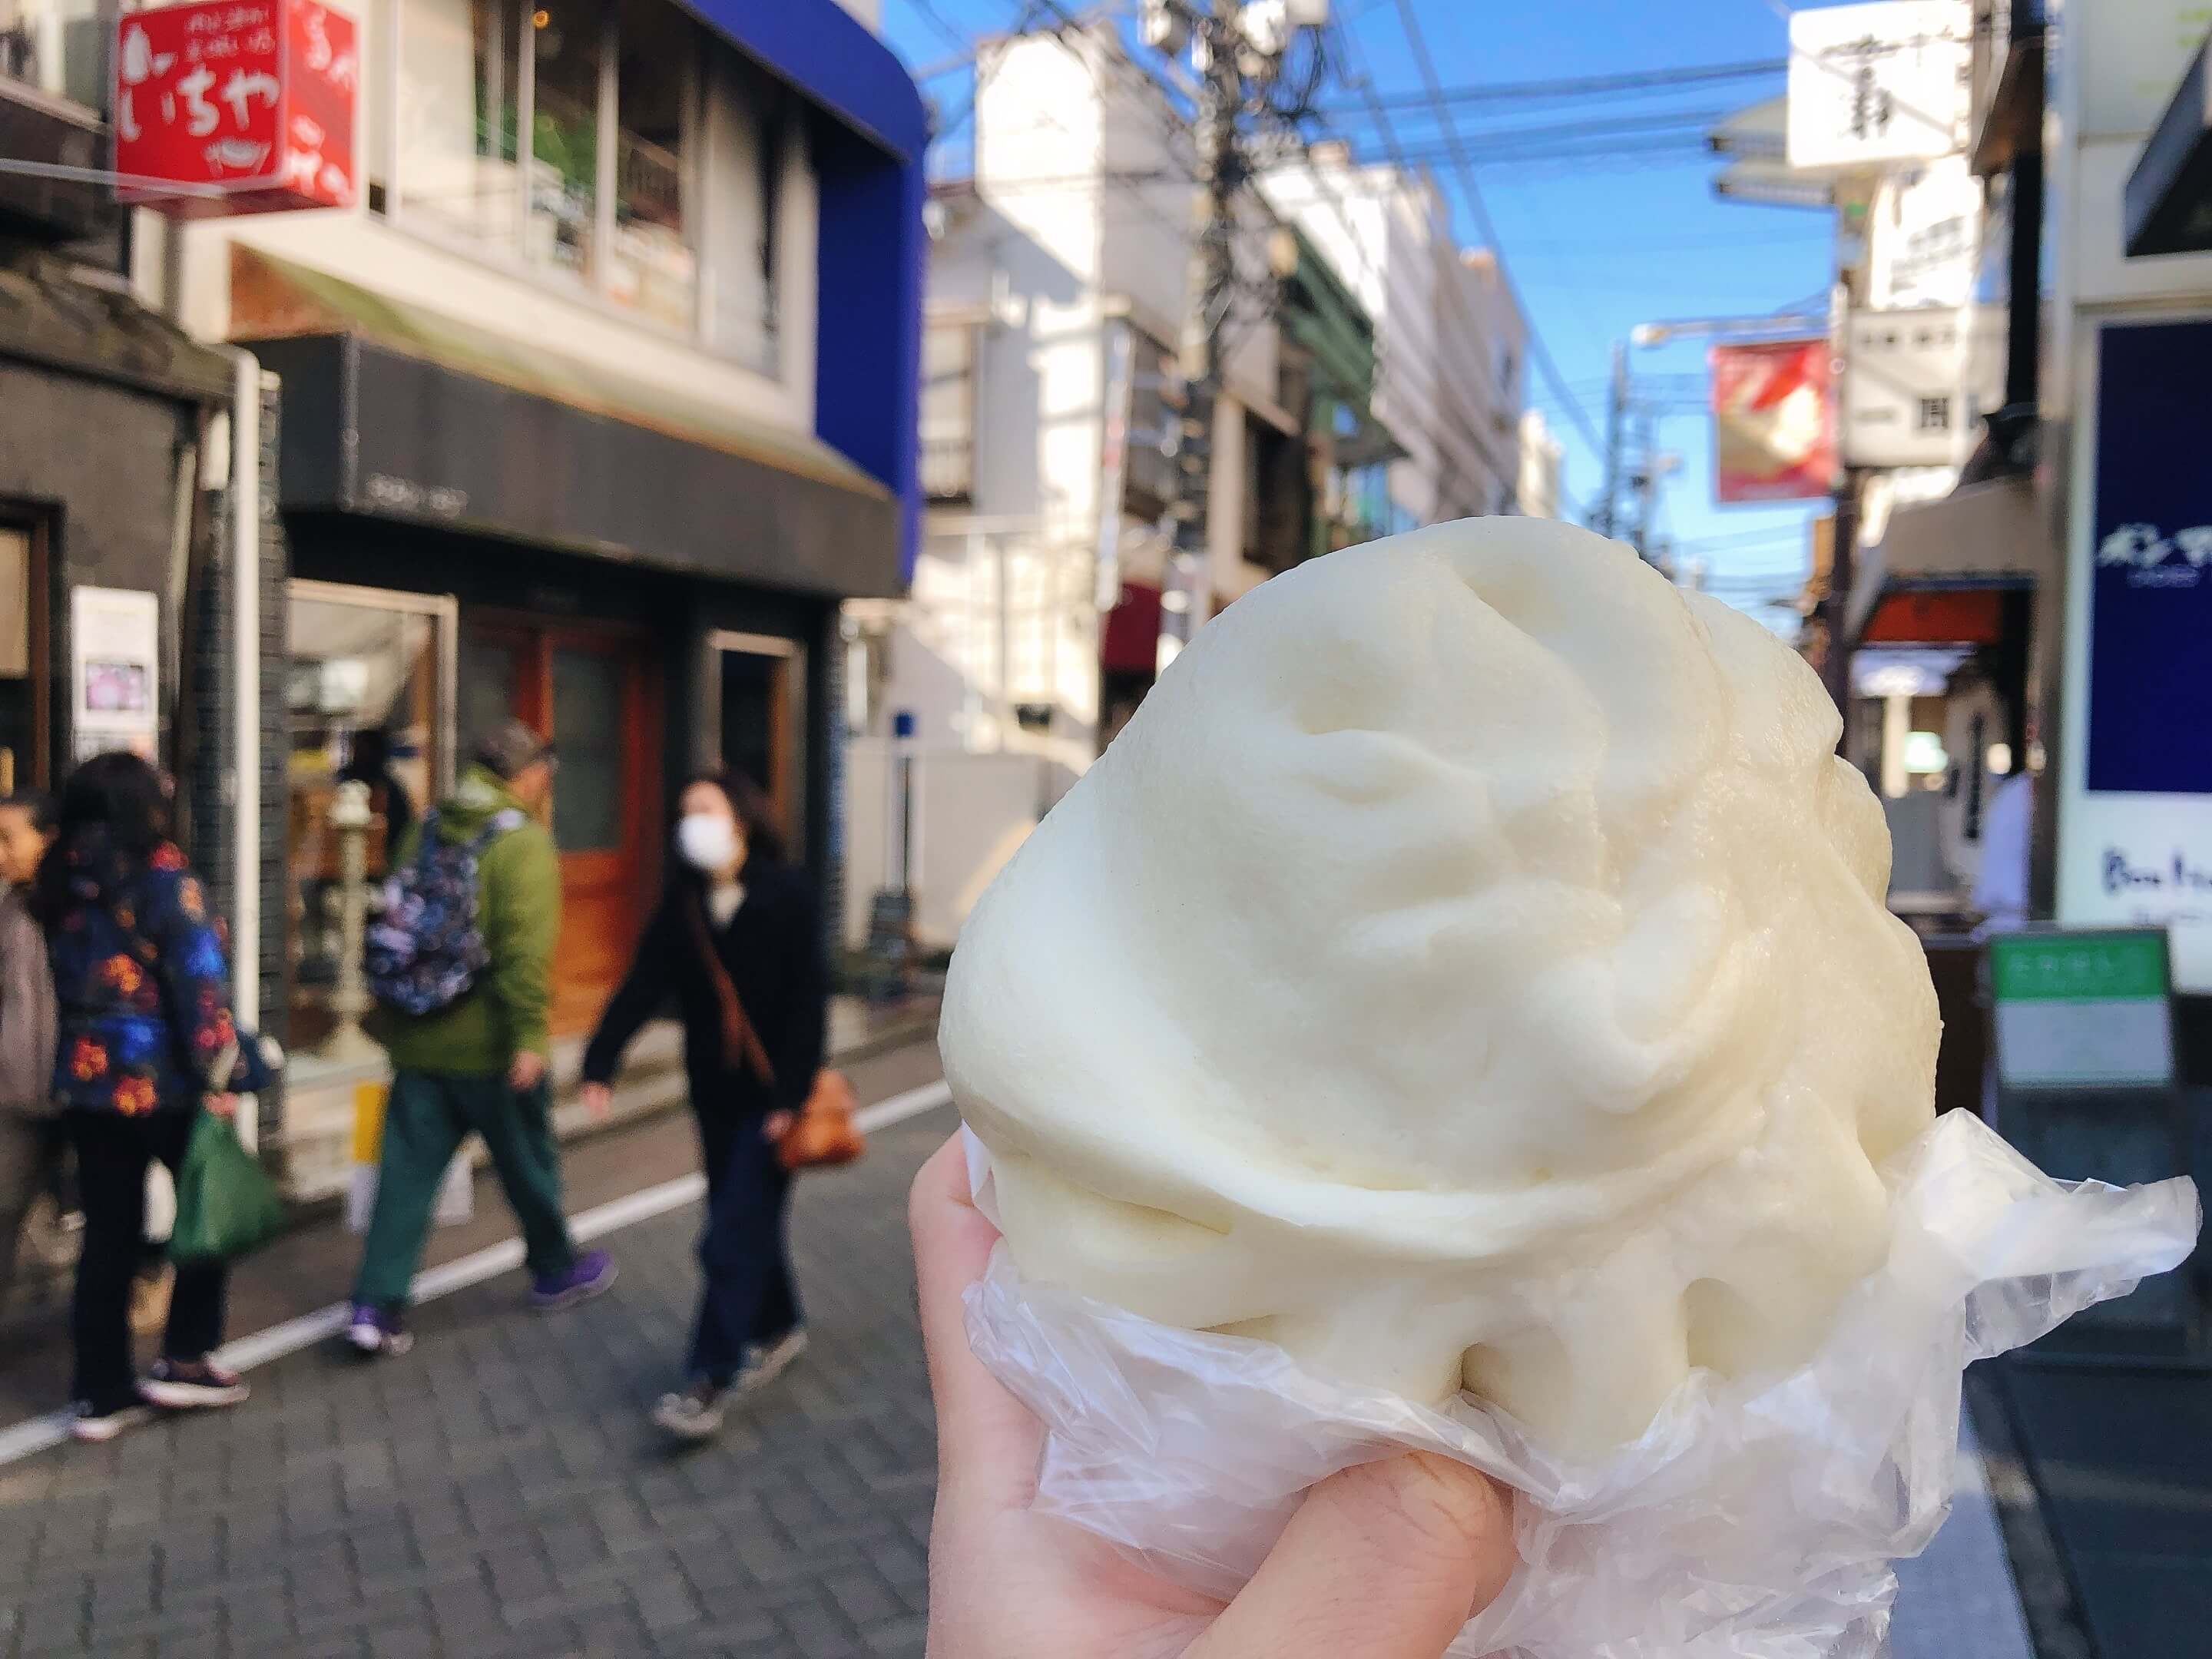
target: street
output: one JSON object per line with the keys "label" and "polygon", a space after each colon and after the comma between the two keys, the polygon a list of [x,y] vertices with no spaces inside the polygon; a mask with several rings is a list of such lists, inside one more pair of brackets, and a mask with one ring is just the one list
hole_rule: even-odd
{"label": "street", "polygon": [[[903,1197],[915,1170],[952,1127],[942,1109],[878,1132],[860,1165],[804,1182],[795,1208],[795,1253],[814,1342],[806,1357],[707,1449],[672,1455],[644,1412],[675,1377],[696,1288],[696,1205],[688,1203],[611,1235],[622,1279],[607,1297],[550,1319],[525,1307],[520,1274],[505,1273],[423,1306],[413,1354],[372,1365],[324,1343],[252,1372],[255,1398],[238,1411],[159,1425],[104,1448],[64,1447],[0,1468],[0,1654],[327,1659],[359,1656],[920,1655],[934,1441],[912,1304]],[[618,1164],[638,1187],[684,1172],[689,1124],[671,1120],[585,1148],[577,1162]],[[353,1241],[323,1228],[313,1242],[339,1291]],[[875,1079],[909,1076],[926,1068],[926,1048],[860,1068]],[[492,1190],[480,1189],[478,1227],[507,1220]]]}

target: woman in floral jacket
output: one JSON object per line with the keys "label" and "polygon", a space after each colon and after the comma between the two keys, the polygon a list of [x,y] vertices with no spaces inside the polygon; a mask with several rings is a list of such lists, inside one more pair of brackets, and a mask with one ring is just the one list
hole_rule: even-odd
{"label": "woman in floral jacket", "polygon": [[169,800],[160,774],[137,757],[116,752],[88,759],[70,779],[60,804],[58,844],[40,868],[37,908],[46,928],[60,1015],[56,1085],[68,1139],[76,1152],[85,1224],[73,1308],[77,1437],[106,1441],[146,1416],[148,1403],[177,1409],[234,1405],[247,1396],[244,1383],[208,1358],[222,1342],[227,1269],[217,1261],[179,1269],[161,1358],[142,1382],[137,1375],[128,1322],[130,1296],[143,1231],[146,1175],[156,1158],[176,1173],[201,1109],[229,1110],[228,1097],[210,1095],[208,1079],[237,1038],[227,997],[228,970],[218,926],[209,917],[204,888],[166,834]]}

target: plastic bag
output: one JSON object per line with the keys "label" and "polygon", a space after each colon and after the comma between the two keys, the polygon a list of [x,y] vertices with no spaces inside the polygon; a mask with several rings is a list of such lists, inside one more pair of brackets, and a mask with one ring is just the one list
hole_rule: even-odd
{"label": "plastic bag", "polygon": [[243,1146],[229,1120],[203,1110],[195,1123],[178,1179],[176,1215],[167,1249],[172,1260],[180,1264],[211,1259],[231,1260],[249,1253],[272,1239],[285,1225],[285,1207],[272,1182]]}
{"label": "plastic bag", "polygon": [[[1694,1371],[1639,1440],[1589,1468],[1551,1457],[1507,1417],[1466,1396],[1438,1408],[1312,1376],[1273,1344],[1168,1328],[1052,1285],[1022,1282],[1002,1245],[966,1304],[970,1344],[985,1365],[1037,1414],[1048,1431],[1036,1506],[1113,1540],[1176,1582],[1220,1599],[1234,1595],[1269,1551],[1304,1490],[1338,1470],[1412,1449],[1448,1453],[1512,1486],[1522,1569],[1449,1650],[1455,1659],[1870,1659],[1882,1653],[1896,1583],[1889,1562],[1923,1549],[1948,1513],[1966,1364],[2031,1342],[2072,1315],[2185,1259],[2201,1219],[2195,1187],[2185,1178],[2128,1189],[2051,1181],[1972,1115],[1949,1113],[1883,1170],[1893,1202],[1888,1262],[1848,1295],[1820,1352],[1795,1375],[1735,1382]],[[976,1203],[996,1221],[987,1152],[968,1138]]]}

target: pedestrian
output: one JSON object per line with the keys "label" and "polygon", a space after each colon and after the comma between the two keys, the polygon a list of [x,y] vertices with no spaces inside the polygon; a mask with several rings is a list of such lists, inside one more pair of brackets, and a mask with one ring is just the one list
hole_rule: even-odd
{"label": "pedestrian", "polygon": [[1244,1589],[1226,1603],[1181,1588],[1091,1533],[1032,1509],[1044,1434],[1038,1422],[974,1357],[963,1326],[963,1294],[982,1274],[998,1234],[972,1203],[963,1148],[956,1137],[923,1169],[913,1189],[910,1212],[922,1331],[938,1432],[939,1479],[930,1540],[927,1651],[968,1659],[1126,1659],[1130,1654],[1207,1656],[1207,1659],[1440,1659],[1468,1620],[1494,1601],[1520,1565],[1509,1493],[1474,1468],[1433,1454],[1403,1455],[1350,1468],[1311,1489]]}
{"label": "pedestrian", "polygon": [[36,1200],[53,1187],[62,1151],[54,1084],[58,1013],[45,939],[28,903],[27,892],[54,836],[55,809],[52,798],[35,791],[0,797],[0,1316],[8,1309],[24,1224]]}
{"label": "pedestrian", "polygon": [[248,1397],[245,1383],[210,1358],[222,1339],[228,1270],[221,1260],[200,1261],[177,1269],[160,1357],[142,1381],[137,1376],[129,1317],[132,1284],[144,1247],[147,1172],[156,1159],[176,1176],[202,1109],[229,1115],[234,1097],[212,1087],[211,1071],[238,1041],[227,996],[228,963],[200,883],[167,834],[169,797],[160,774],[143,758],[117,751],[88,759],[67,781],[58,810],[56,842],[37,872],[33,908],[45,927],[58,1009],[55,1084],[65,1139],[76,1156],[83,1227],[73,1309],[76,1437],[106,1441],[145,1418],[147,1403],[177,1409],[232,1407]]}
{"label": "pedestrian", "polygon": [[707,1214],[699,1250],[704,1280],[683,1386],[660,1399],[652,1415],[661,1427],[683,1440],[707,1439],[720,1428],[729,1394],[764,1386],[799,1356],[807,1340],[788,1258],[787,1219],[792,1178],[775,1145],[803,1108],[823,1063],[829,974],[817,900],[804,872],[789,864],[766,796],[741,774],[720,773],[696,777],[680,792],[665,896],[645,931],[630,972],[609,1004],[583,1060],[586,1099],[602,1113],[623,1050],[644,1023],[673,1001],[684,1025],[686,1073],[708,1187]]}
{"label": "pedestrian", "polygon": [[554,840],[538,818],[550,802],[556,763],[554,747],[528,725],[514,720],[486,738],[455,793],[425,818],[395,856],[386,909],[371,939],[370,985],[381,999],[368,1027],[386,1050],[394,1070],[385,1114],[376,1196],[354,1293],[347,1337],[364,1354],[401,1354],[411,1345],[405,1316],[433,1207],[446,1171],[470,1133],[479,1135],[522,1231],[533,1304],[542,1311],[562,1310],[606,1291],[617,1274],[605,1251],[579,1252],[562,1211],[560,1158],[552,1127],[548,1070],[550,963],[560,927],[561,879]]}

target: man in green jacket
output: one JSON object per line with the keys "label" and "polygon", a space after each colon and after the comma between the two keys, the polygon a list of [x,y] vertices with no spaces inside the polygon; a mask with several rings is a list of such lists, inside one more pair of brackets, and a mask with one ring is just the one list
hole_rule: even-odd
{"label": "man in green jacket", "polygon": [[393,869],[416,857],[422,834],[435,834],[450,844],[473,842],[491,831],[477,859],[477,923],[489,959],[466,993],[448,1006],[419,1017],[382,1007],[369,1029],[388,1052],[394,1073],[385,1115],[377,1196],[355,1289],[348,1338],[363,1353],[398,1354],[412,1346],[404,1317],[434,1200],[447,1168],[470,1133],[479,1134],[522,1231],[535,1305],[551,1311],[596,1296],[613,1284],[617,1269],[605,1251],[578,1252],[563,1216],[558,1149],[552,1132],[548,1082],[550,969],[561,922],[560,874],[554,841],[538,817],[550,797],[555,760],[552,745],[526,724],[512,720],[484,742],[454,794],[396,851]]}

